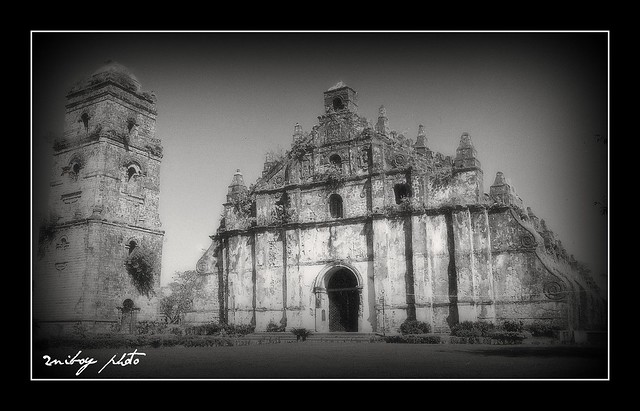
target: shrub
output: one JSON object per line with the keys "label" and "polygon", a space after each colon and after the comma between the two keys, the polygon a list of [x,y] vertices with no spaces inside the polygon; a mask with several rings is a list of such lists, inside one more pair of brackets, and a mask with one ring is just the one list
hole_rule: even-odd
{"label": "shrub", "polygon": [[506,320],[504,321],[503,321],[500,328],[504,330],[504,331],[511,332],[520,333],[524,330],[524,326],[522,321],[516,321]]}
{"label": "shrub", "polygon": [[299,340],[305,341],[312,333],[311,331],[305,328],[294,328],[290,331],[297,337],[297,341],[301,341]]}
{"label": "shrub", "polygon": [[219,335],[224,328],[224,326],[216,323],[206,323],[208,324],[194,325],[185,327],[184,330],[185,335]]}
{"label": "shrub", "polygon": [[161,334],[165,332],[167,328],[167,324],[163,322],[143,320],[136,323],[136,333],[146,335]]}
{"label": "shrub", "polygon": [[184,335],[184,331],[182,327],[175,325],[168,325],[165,331],[173,335],[180,336]]}
{"label": "shrub", "polygon": [[186,347],[200,347],[223,346],[233,346],[234,342],[226,338],[214,337],[216,338],[198,337],[192,337],[190,338],[185,338],[182,344]]}
{"label": "shrub", "polygon": [[135,348],[150,346],[155,348],[182,345],[186,347],[231,346],[236,345],[232,339],[222,337],[200,336],[191,335],[187,336],[163,335],[114,335],[104,334],[84,338],[71,336],[54,338],[46,340],[38,340],[36,345],[37,349],[44,349],[62,347],[66,348],[91,349],[112,349]]}
{"label": "shrub", "polygon": [[270,321],[266,328],[266,331],[269,332],[284,332],[286,327],[283,325],[274,323],[273,321]]}
{"label": "shrub", "polygon": [[184,328],[184,334],[187,335],[240,335],[240,336],[249,334],[253,332],[255,328],[253,325],[245,324],[221,324],[212,322],[205,324],[188,326]]}
{"label": "shrub", "polygon": [[225,326],[225,331],[226,329],[227,334],[234,335],[239,335],[241,336],[253,333],[255,329],[255,326],[248,324],[230,324]]}
{"label": "shrub", "polygon": [[423,322],[415,320],[408,320],[408,319],[403,322],[398,330],[401,334],[405,335],[410,334],[426,334],[431,332],[431,328],[430,324]]}
{"label": "shrub", "polygon": [[397,335],[393,336],[389,336],[385,337],[385,343],[397,343],[420,344],[441,344],[441,337],[436,335],[430,335],[426,336],[418,335]]}
{"label": "shrub", "polygon": [[555,337],[555,333],[558,329],[558,328],[541,321],[537,321],[525,327],[529,330],[534,337]]}
{"label": "shrub", "polygon": [[480,337],[484,337],[488,336],[495,327],[492,323],[480,321],[473,322],[469,321],[464,321],[455,325],[451,329],[451,335],[453,336],[467,338]]}
{"label": "shrub", "polygon": [[491,344],[493,340],[489,337],[474,336],[466,337],[460,337],[452,336],[449,340],[449,344]]}
{"label": "shrub", "polygon": [[499,344],[520,344],[526,338],[522,333],[510,331],[505,331],[500,330],[494,331],[491,335],[491,339],[495,342]]}

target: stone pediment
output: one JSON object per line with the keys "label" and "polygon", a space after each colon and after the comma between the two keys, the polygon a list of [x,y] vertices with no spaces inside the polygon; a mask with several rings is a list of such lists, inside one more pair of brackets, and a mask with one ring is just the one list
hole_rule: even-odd
{"label": "stone pediment", "polygon": [[285,184],[285,175],[286,167],[296,161],[285,158],[278,162],[274,164],[270,170],[262,177],[256,182],[255,187],[256,190],[264,190],[277,189],[283,187]]}
{"label": "stone pediment", "polygon": [[334,112],[330,110],[327,114],[318,117],[319,121],[318,128],[319,145],[329,144],[330,143],[344,141],[353,139],[361,135],[366,128],[369,127],[368,121],[363,117],[351,112]]}

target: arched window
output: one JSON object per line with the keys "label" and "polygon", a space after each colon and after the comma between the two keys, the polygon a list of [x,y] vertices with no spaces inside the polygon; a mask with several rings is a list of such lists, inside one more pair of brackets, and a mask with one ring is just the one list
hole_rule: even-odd
{"label": "arched window", "polygon": [[129,255],[130,254],[132,254],[132,253],[135,249],[137,246],[137,244],[135,240],[130,240],[127,246]]}
{"label": "arched window", "polygon": [[401,204],[403,200],[403,199],[411,197],[411,191],[409,185],[405,183],[401,183],[399,184],[395,184],[394,187],[394,191],[396,204]]}
{"label": "arched window", "polygon": [[336,194],[332,194],[329,199],[330,213],[332,218],[342,218],[343,216],[343,201],[340,195]]}
{"label": "arched window", "polygon": [[337,98],[334,98],[332,103],[333,107],[334,110],[339,111],[337,110],[341,110],[344,108],[344,104],[342,99],[339,97],[335,97]]}
{"label": "arched window", "polygon": [[127,181],[131,181],[132,178],[141,175],[141,170],[139,166],[137,164],[133,163],[133,164],[128,164],[126,174],[127,172]]}
{"label": "arched window", "polygon": [[127,313],[132,311],[134,307],[134,303],[131,299],[127,299],[123,301],[123,312],[127,312]]}
{"label": "arched window", "polygon": [[127,171],[128,181],[135,175],[136,175],[137,172],[135,168],[136,167],[130,166]]}
{"label": "arched window", "polygon": [[81,116],[81,119],[83,123],[86,132],[87,130],[88,132],[88,126],[89,116],[87,113],[83,113]]}
{"label": "arched window", "polygon": [[285,184],[289,184],[290,182],[290,167],[288,164],[285,169],[284,176]]}
{"label": "arched window", "polygon": [[129,133],[131,133],[131,131],[133,128],[133,127],[137,125],[136,122],[137,121],[133,118],[128,118],[127,121],[127,128]]}

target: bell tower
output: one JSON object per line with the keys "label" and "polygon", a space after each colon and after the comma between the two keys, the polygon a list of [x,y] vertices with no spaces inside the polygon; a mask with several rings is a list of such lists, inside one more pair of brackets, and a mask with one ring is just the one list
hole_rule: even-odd
{"label": "bell tower", "polygon": [[335,112],[348,111],[353,113],[357,113],[357,92],[341,81],[324,92],[324,104],[326,112]]}
{"label": "bell tower", "polygon": [[33,315],[42,328],[52,333],[63,334],[80,327],[86,330],[131,332],[139,319],[157,319],[160,284],[160,266],[163,237],[158,211],[160,190],[159,181],[162,146],[160,140],[155,137],[156,111],[156,98],[154,94],[142,90],[140,82],[127,68],[118,63],[109,61],[90,76],[77,84],[68,92],[63,136],[54,142],[49,201],[49,218],[41,228],[38,249],[38,258],[34,270]]}

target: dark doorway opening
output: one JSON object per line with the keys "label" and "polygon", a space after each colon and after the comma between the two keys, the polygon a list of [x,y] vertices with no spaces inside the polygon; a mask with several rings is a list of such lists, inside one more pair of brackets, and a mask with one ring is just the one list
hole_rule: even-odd
{"label": "dark doorway opening", "polygon": [[131,299],[125,299],[123,303],[121,310],[122,314],[121,323],[121,332],[124,333],[130,334],[134,333],[135,329],[136,321],[136,309],[134,303]]}
{"label": "dark doorway opening", "polygon": [[357,280],[354,274],[348,269],[342,269],[332,274],[327,285],[327,291],[329,302],[329,331],[334,332],[358,332],[359,299],[359,290],[357,287]]}

